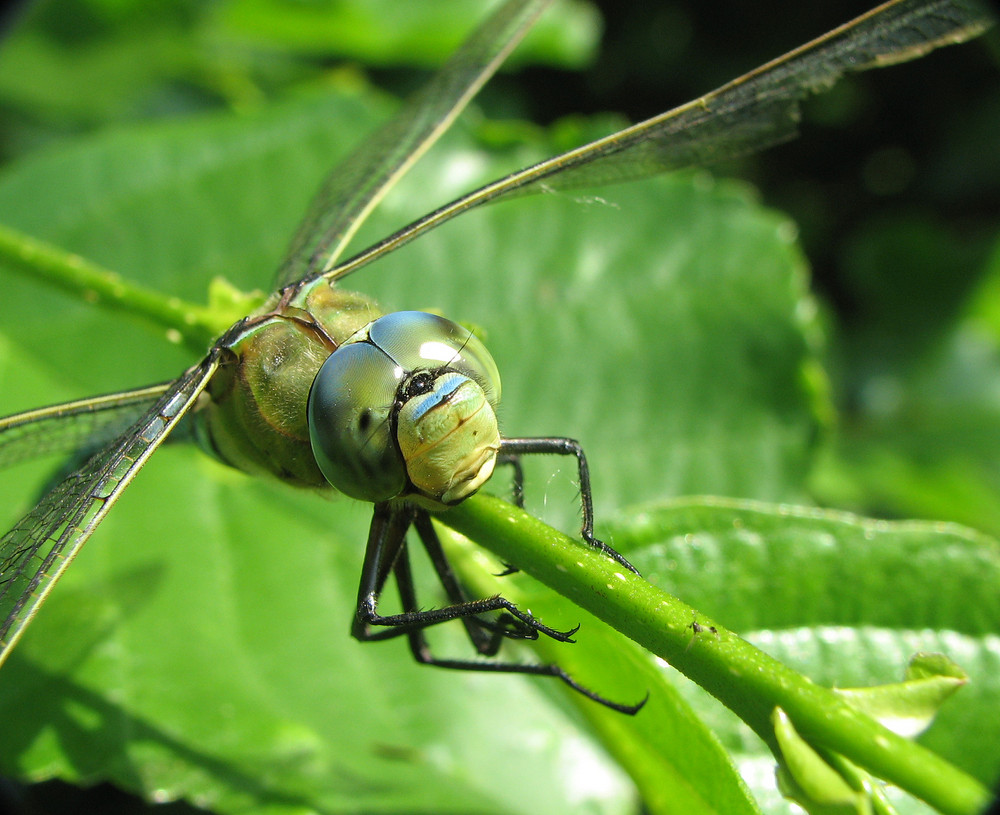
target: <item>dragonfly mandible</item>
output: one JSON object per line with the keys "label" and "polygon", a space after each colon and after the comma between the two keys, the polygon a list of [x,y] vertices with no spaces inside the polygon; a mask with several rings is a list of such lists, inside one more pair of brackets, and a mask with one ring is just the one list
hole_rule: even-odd
{"label": "dragonfly mandible", "polygon": [[[986,11],[962,0],[894,0],[690,103],[486,185],[443,206],[352,257],[341,260],[352,237],[383,196],[456,117],[548,4],[545,0],[508,0],[476,31],[432,81],[331,173],[306,217],[277,276],[277,291],[259,308],[226,331],[203,360],[171,383],[27,412],[0,420],[0,463],[8,464],[46,450],[97,449],[84,466],[59,483],[0,541],[0,662],[6,657],[65,569],[148,459],[182,421],[192,421],[204,447],[235,467],[308,487],[331,486],[375,505],[352,632],[361,640],[406,636],[417,660],[459,669],[552,675],[599,703],[632,714],[643,704],[620,704],[583,687],[556,665],[434,659],[425,646],[424,628],[460,618],[478,655],[494,658],[505,640],[546,636],[565,641],[573,634],[549,628],[502,597],[469,601],[447,563],[428,515],[460,501],[479,488],[497,464],[527,455],[556,453],[573,457],[580,482],[584,540],[630,569],[627,560],[595,538],[586,460],[578,443],[561,438],[517,439],[500,436],[494,413],[500,390],[496,367],[478,339],[452,322],[417,313],[381,316],[371,301],[333,286],[340,279],[457,216],[483,204],[527,193],[614,183],[736,156],[780,142],[794,135],[798,101],[848,72],[899,62],[980,33],[991,23]],[[412,526],[427,549],[451,605],[439,610],[419,611],[407,560],[406,533]],[[401,614],[383,617],[377,613],[378,596],[392,575],[405,607]],[[414,333],[416,347],[399,342],[404,329]],[[425,421],[436,425],[431,442],[423,429]],[[444,459],[431,454],[452,448]]]}

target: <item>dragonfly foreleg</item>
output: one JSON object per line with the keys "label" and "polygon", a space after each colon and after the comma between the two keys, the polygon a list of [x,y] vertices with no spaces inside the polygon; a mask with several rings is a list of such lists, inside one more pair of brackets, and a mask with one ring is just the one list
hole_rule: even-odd
{"label": "dragonfly foreleg", "polygon": [[[455,619],[462,619],[477,650],[485,655],[495,654],[502,638],[535,639],[540,633],[561,642],[571,642],[576,628],[566,632],[552,629],[521,610],[507,599],[499,596],[475,600],[467,600],[449,566],[428,518],[424,512],[405,505],[378,503],[375,507],[359,588],[357,609],[351,635],[362,641],[372,641],[392,638]],[[415,523],[451,604],[441,609],[418,610],[405,543],[405,535],[410,525]],[[403,604],[403,613],[380,616],[377,607],[389,570],[394,573]],[[500,611],[500,617],[491,621],[480,616]],[[385,626],[388,630],[372,632],[372,626]],[[483,629],[492,633],[485,637]]]}
{"label": "dragonfly foreleg", "polygon": [[[512,479],[512,503],[519,508],[524,509],[524,473],[520,458],[516,455],[502,455],[497,456],[496,466],[510,466],[513,472]],[[521,571],[512,564],[504,562],[504,571],[495,574],[496,577],[505,577]]]}
{"label": "dragonfly foreleg", "polygon": [[515,453],[506,454],[502,452],[497,457],[496,466],[510,466],[512,469],[512,503],[519,508],[524,509],[524,474],[519,455]]}
{"label": "dragonfly foreleg", "polygon": [[[514,439],[504,438],[501,443],[498,461],[507,463],[524,455],[538,454],[549,455],[573,455],[577,461],[580,498],[583,518],[581,535],[585,542],[604,553],[634,573],[639,574],[638,570],[622,555],[612,547],[595,537],[593,529],[594,519],[592,492],[588,464],[583,450],[580,444],[572,439],[557,437],[539,437]],[[521,478],[521,502],[517,506],[523,506],[523,472]],[[515,480],[520,470],[519,463],[515,469]],[[518,488],[515,483],[515,500],[518,495]]]}

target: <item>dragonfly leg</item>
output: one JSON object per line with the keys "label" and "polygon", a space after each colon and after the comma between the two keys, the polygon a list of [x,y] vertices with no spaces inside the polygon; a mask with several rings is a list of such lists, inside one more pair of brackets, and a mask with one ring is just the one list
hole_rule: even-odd
{"label": "dragonfly leg", "polygon": [[524,506],[524,474],[519,455],[513,453],[508,455],[502,452],[497,457],[496,466],[511,466],[513,472],[512,479],[512,503],[523,510]]}
{"label": "dragonfly leg", "polygon": [[524,455],[539,454],[572,455],[577,459],[580,496],[583,518],[581,535],[585,542],[604,553],[623,566],[634,573],[639,574],[637,569],[622,555],[612,547],[595,537],[593,529],[594,519],[592,494],[588,464],[582,447],[576,440],[557,437],[539,437],[541,438],[502,439],[499,460],[515,459]]}
{"label": "dragonfly leg", "polygon": [[[496,466],[511,466],[513,472],[512,479],[512,504],[524,510],[524,474],[519,455],[505,455],[501,454],[497,458]],[[503,577],[516,573],[520,570],[512,564],[503,562],[504,570],[494,576]]]}
{"label": "dragonfly leg", "polygon": [[[526,624],[504,611],[494,622],[476,617],[461,617],[470,639],[478,653],[485,656],[495,656],[504,638],[517,639],[537,639],[538,631],[535,626]],[[427,513],[422,511],[417,513],[413,524],[451,604],[460,606],[468,602],[468,598],[454,574]],[[405,608],[407,601],[402,595],[404,588],[401,581],[408,580],[412,586],[412,578],[408,575],[404,578],[397,570],[396,576],[400,589],[401,599]],[[416,608],[415,597],[411,605]]]}
{"label": "dragonfly leg", "polygon": [[[618,712],[634,715],[642,708],[648,699],[648,695],[638,703],[629,705],[612,701],[583,686],[557,665],[540,663],[527,664],[507,662],[501,660],[481,661],[436,658],[431,652],[422,628],[413,628],[406,631],[411,652],[418,663],[454,670],[501,673],[513,673],[555,677],[586,697]],[[418,609],[408,558],[400,557],[393,566],[403,608],[412,611]],[[436,561],[437,555],[431,553],[431,549],[436,549],[447,573],[461,594],[427,514],[422,512],[417,517],[415,524],[432,560]],[[494,647],[487,651],[479,650],[485,656],[494,656],[506,632],[496,630],[490,642]],[[537,638],[537,631],[532,631],[533,638]],[[443,572],[435,567],[440,576]]]}
{"label": "dragonfly leg", "polygon": [[[405,544],[406,530],[424,513],[408,506],[379,503],[375,507],[359,588],[357,609],[351,634],[362,642],[388,639],[456,619],[469,620],[468,629],[473,625],[494,633],[498,638],[533,639],[542,634],[561,642],[571,642],[576,628],[565,632],[552,629],[519,609],[507,599],[499,596],[477,600],[466,600],[446,561],[429,521],[421,521],[418,530],[426,545],[425,532],[433,536],[429,551],[432,561],[453,604],[439,609],[418,610],[415,601],[411,604],[404,603],[404,612],[392,615],[379,615],[377,605],[389,572],[395,571],[398,583],[409,583],[410,589],[405,585],[399,585],[400,591],[413,590]],[[486,644],[491,638],[483,639],[481,631],[472,636],[475,647],[485,653],[498,650],[499,644]],[[479,616],[501,611],[501,616],[495,621],[482,620]],[[373,631],[371,626],[387,626],[387,631]]]}
{"label": "dragonfly leg", "polygon": [[[553,676],[588,698],[616,711],[633,715],[646,703],[645,698],[637,704],[626,705],[609,700],[580,684],[555,664],[520,664],[496,660],[484,661],[441,659],[433,656],[424,634],[425,628],[455,619],[463,620],[474,647],[482,656],[494,656],[505,638],[536,639],[541,633],[558,641],[569,642],[577,629],[562,633],[544,625],[503,597],[497,596],[480,600],[467,600],[449,564],[426,512],[408,506],[379,503],[375,507],[359,588],[358,607],[351,634],[360,641],[377,641],[405,635],[415,660],[422,664],[456,670]],[[411,525],[415,527],[452,605],[439,609],[419,610],[404,537]],[[403,611],[399,614],[379,616],[376,605],[390,573],[395,576]],[[500,611],[500,616],[492,621],[482,619],[482,615]],[[371,626],[388,626],[387,630],[373,631]]]}

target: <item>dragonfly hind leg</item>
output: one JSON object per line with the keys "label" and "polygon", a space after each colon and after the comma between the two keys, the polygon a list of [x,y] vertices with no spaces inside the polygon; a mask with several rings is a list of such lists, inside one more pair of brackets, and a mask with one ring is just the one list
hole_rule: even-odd
{"label": "dragonfly hind leg", "polygon": [[[614,710],[631,715],[641,709],[647,699],[632,705],[621,704],[607,699],[580,684],[555,664],[524,664],[507,662],[443,659],[434,656],[424,635],[425,628],[454,619],[461,619],[478,654],[489,657],[496,655],[504,639],[537,639],[540,633],[558,641],[571,643],[577,627],[564,633],[548,627],[501,596],[471,601],[467,599],[449,564],[427,512],[410,507],[376,504],[359,592],[358,608],[351,634],[360,641],[375,641],[406,635],[413,658],[419,663],[454,670],[553,676],[588,698]],[[419,610],[404,534],[411,525],[415,528],[452,605],[440,609]],[[395,576],[403,612],[384,616],[377,613],[376,606],[390,572]],[[483,619],[481,615],[500,611],[499,616],[492,620]],[[375,625],[389,626],[385,631],[372,631]]]}
{"label": "dragonfly hind leg", "polygon": [[[594,522],[593,502],[588,463],[582,447],[576,440],[560,437],[539,437],[514,439],[506,438],[502,440],[497,463],[510,464],[514,467],[514,488],[515,504],[523,509],[523,471],[518,460],[521,456],[537,454],[544,455],[570,455],[575,457],[577,462],[580,498],[583,520],[581,535],[585,542],[602,552],[635,574],[639,574],[638,570],[619,552],[596,537],[593,530]],[[517,570],[507,566],[506,574]]]}

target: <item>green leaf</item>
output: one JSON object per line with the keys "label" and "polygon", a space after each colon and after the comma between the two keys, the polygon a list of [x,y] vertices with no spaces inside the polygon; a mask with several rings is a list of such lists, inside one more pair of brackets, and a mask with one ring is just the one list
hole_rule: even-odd
{"label": "green leaf", "polygon": [[[439,0],[430,6],[401,5],[390,0],[326,1],[292,4],[268,0],[230,0],[217,5],[208,23],[213,37],[313,57],[328,53],[355,59],[370,65],[415,65],[435,68],[456,49],[468,31],[478,23],[484,14],[484,4],[476,0]],[[578,2],[564,2],[542,19],[512,63],[540,61],[567,67],[579,67],[592,55],[599,26],[597,14],[591,6]]]}
{"label": "green leaf", "polygon": [[[400,4],[384,0],[320,0],[292,3],[269,0],[205,3],[194,0],[114,0],[47,0],[32,4],[19,18],[16,36],[7,36],[0,52],[0,104],[5,126],[0,135],[4,155],[37,148],[39,142],[83,132],[112,121],[142,121],[229,105],[239,109],[258,108],[269,97],[306,78],[328,75],[331,60],[359,62],[371,66],[432,69],[440,66],[489,8],[480,0],[437,0],[432,4]],[[559,3],[544,16],[510,64],[545,64],[567,69],[582,66],[592,59],[601,25],[593,7],[578,1]],[[357,77],[340,79],[357,84]]]}
{"label": "green leaf", "polygon": [[476,497],[448,512],[445,522],[488,546],[506,562],[516,564],[610,624],[696,682],[739,716],[773,750],[777,750],[770,715],[775,707],[784,708],[808,743],[829,754],[830,761],[843,757],[842,775],[852,763],[948,813],[978,813],[990,797],[986,788],[938,756],[889,731],[823,687],[753,645],[656,586],[654,574],[647,581],[597,552],[590,551],[499,499]]}
{"label": "green leaf", "polygon": [[[235,811],[251,800],[276,810],[346,801],[355,809],[431,808],[437,811],[535,811],[542,806],[564,811],[569,800],[617,810],[631,798],[620,774],[560,711],[542,701],[556,690],[541,680],[444,674],[412,665],[402,643],[363,647],[346,637],[369,508],[345,500],[327,502],[225,471],[191,449],[160,451],[78,559],[6,667],[1,767],[24,778],[108,779],[161,798],[181,796],[221,811]],[[678,491],[709,490],[767,497],[795,496],[814,436],[813,397],[799,375],[810,362],[811,303],[787,222],[754,206],[743,188],[694,175],[592,196],[547,196],[470,214],[349,281],[391,308],[435,308],[483,326],[505,377],[504,427],[515,435],[564,433],[582,439],[592,458],[598,513],[605,518],[626,501]],[[26,159],[8,171],[0,188],[0,220],[166,292],[202,301],[208,281],[220,273],[242,288],[265,286],[298,216],[329,163],[382,111],[380,104],[355,94],[308,97],[253,116],[218,116],[114,132]],[[145,327],[107,314],[23,279],[6,275],[0,318],[11,357],[5,365],[4,410],[173,377],[194,360]],[[549,149],[544,144],[488,155],[460,132],[391,197],[365,234],[376,236],[474,182]],[[571,530],[578,524],[573,471],[555,462],[527,472],[529,504]],[[17,473],[3,481],[11,521],[31,504],[38,490]],[[661,782],[663,812],[673,799],[655,754],[638,758],[650,789]],[[488,771],[498,753],[522,784],[499,785]],[[625,676],[600,692],[623,699],[646,691]],[[625,450],[645,449],[649,438],[671,438],[671,445],[641,461]],[[46,386],[19,390],[22,368]],[[573,767],[593,766],[583,782]]]}
{"label": "green leaf", "polygon": [[626,642],[607,624],[579,608],[567,611],[564,598],[522,576],[496,578],[497,562],[465,538],[442,526],[440,530],[460,556],[454,559],[467,585],[485,597],[500,593],[544,619],[561,619],[581,628],[574,638],[588,646],[584,649],[573,649],[568,653],[556,643],[541,640],[534,649],[542,661],[557,663],[577,680],[592,688],[622,688],[613,701],[636,704],[644,693],[648,701],[634,719],[610,715],[576,693],[569,697],[608,750],[628,769],[646,807],[653,812],[754,813],[758,811],[721,743],[668,679],[664,671],[637,644]]}
{"label": "green leaf", "polygon": [[911,660],[905,681],[865,688],[839,688],[835,691],[856,708],[865,712],[888,728],[901,735],[914,737],[927,728],[945,700],[967,683],[968,675],[958,666],[942,654],[918,654]]}
{"label": "green leaf", "polygon": [[[514,651],[513,659],[555,659],[614,699],[631,701],[648,688],[657,695],[635,721],[566,698],[554,681],[436,672],[414,665],[402,642],[363,646],[347,637],[370,508],[259,483],[218,466],[194,450],[179,446],[160,450],[73,565],[0,676],[0,771],[24,779],[112,780],[158,801],[180,796],[217,811],[627,812],[635,808],[635,781],[650,812],[751,812],[753,807],[718,747],[725,744],[758,795],[773,791],[771,755],[692,683],[662,684],[672,673],[559,599],[517,584],[548,623],[582,627],[577,643],[542,654]],[[818,437],[833,413],[822,368],[816,311],[790,221],[760,207],[747,187],[695,174],[592,194],[541,196],[466,215],[346,282],[393,308],[432,308],[483,327],[504,375],[503,427],[511,435],[565,434],[581,439],[591,460],[601,534],[632,555],[650,577],[824,684],[888,681],[915,649],[952,652],[974,679],[960,706],[947,705],[925,741],[987,782],[995,771],[996,669],[995,543],[955,528],[902,528],[778,507],[726,507],[702,517],[681,507],[657,538],[641,539],[649,516],[628,506],[696,492],[805,503]],[[43,149],[9,167],[0,179],[0,221],[78,253],[167,294],[202,302],[210,280],[220,274],[241,289],[266,288],[305,203],[330,165],[387,113],[389,102],[358,87],[300,94],[274,107],[124,127]],[[0,268],[0,412],[175,377],[196,359],[145,325],[98,310]],[[484,128],[482,141],[466,124],[409,177],[362,233],[358,247],[474,184],[555,150],[526,127]],[[529,509],[572,532],[579,524],[574,468],[555,460],[527,471]],[[0,491],[11,522],[30,507],[52,472],[34,464],[0,476]],[[465,655],[461,638],[444,630],[435,647]],[[712,644],[711,632],[690,630],[692,649]]]}
{"label": "green leaf", "polygon": [[[626,519],[607,526],[608,538],[625,551],[648,579],[733,630],[779,660],[823,685],[857,687],[895,682],[914,652],[943,652],[959,663],[970,679],[958,698],[944,705],[920,742],[988,784],[995,777],[995,749],[1000,740],[995,711],[1000,704],[999,657],[995,633],[1000,612],[995,588],[1000,580],[1000,543],[954,524],[875,521],[835,511],[714,498],[676,500],[665,505],[638,508]],[[739,742],[740,725],[724,719],[696,695],[689,697],[724,742]],[[770,757],[760,746],[743,743],[736,759],[749,768]]]}

